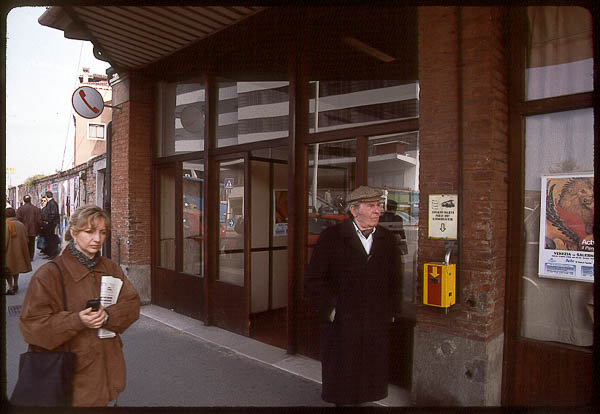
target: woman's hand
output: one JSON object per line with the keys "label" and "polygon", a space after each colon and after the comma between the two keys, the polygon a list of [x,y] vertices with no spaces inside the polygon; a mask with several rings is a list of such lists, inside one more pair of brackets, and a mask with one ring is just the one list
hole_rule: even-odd
{"label": "woman's hand", "polygon": [[83,324],[88,328],[95,329],[99,328],[103,325],[106,315],[106,313],[102,306],[100,306],[99,311],[93,312],[91,307],[83,310],[79,312],[79,317]]}

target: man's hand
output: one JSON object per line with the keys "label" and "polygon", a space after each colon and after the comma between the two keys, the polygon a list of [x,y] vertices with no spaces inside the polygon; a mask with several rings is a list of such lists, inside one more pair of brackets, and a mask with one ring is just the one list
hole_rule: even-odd
{"label": "man's hand", "polygon": [[83,310],[79,312],[79,317],[82,322],[87,328],[94,329],[100,328],[103,324],[106,317],[106,312],[101,306],[97,312],[93,312],[91,307]]}

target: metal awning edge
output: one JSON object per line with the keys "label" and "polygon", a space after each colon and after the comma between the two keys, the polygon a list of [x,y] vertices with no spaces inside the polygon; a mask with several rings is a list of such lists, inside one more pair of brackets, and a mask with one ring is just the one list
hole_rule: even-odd
{"label": "metal awning edge", "polygon": [[[136,70],[148,65],[154,63],[209,37],[229,27],[237,24],[249,17],[265,9],[265,7],[252,7],[247,10],[248,14],[244,16],[239,16],[238,20],[222,26],[203,36],[188,40],[185,44],[159,54],[160,56],[152,58],[146,49],[146,59],[143,59],[136,64],[121,57],[112,56],[112,52],[116,52],[110,43],[106,44],[98,38],[99,34],[92,28],[88,27],[86,20],[91,17],[82,18],[76,10],[69,7],[53,6],[48,8],[38,19],[38,24],[48,27],[63,31],[65,38],[87,41],[91,41],[94,45],[94,54],[97,58],[108,62],[112,67],[118,71],[123,70]],[[214,13],[214,10],[208,7],[197,7],[200,9],[205,9],[209,12]],[[174,36],[178,33],[170,33]],[[168,35],[164,38],[168,41]],[[239,9],[235,11],[239,14]]]}
{"label": "metal awning edge", "polygon": [[70,17],[62,7],[56,6],[52,6],[45,11],[38,19],[38,23],[44,26],[63,31],[65,38],[77,40],[91,41],[90,35],[85,29],[78,26]]}

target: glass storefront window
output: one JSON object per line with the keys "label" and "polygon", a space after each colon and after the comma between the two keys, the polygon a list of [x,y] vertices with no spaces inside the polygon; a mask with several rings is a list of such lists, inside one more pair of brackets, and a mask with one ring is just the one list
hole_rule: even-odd
{"label": "glass storefront window", "polygon": [[205,87],[203,81],[199,79],[192,79],[173,83],[159,83],[158,87],[159,117],[157,124],[159,128],[156,152],[158,157],[162,157],[184,153],[204,150],[205,100]]}
{"label": "glass storefront window", "polygon": [[407,306],[408,303],[414,305],[417,296],[415,283],[417,274],[419,191],[419,151],[418,132],[369,137],[368,178],[368,184],[374,187],[383,188],[386,195],[385,203],[379,225],[385,227],[393,233],[396,239],[396,253],[402,281],[399,285],[398,297],[402,299],[400,311],[410,318],[414,311],[414,306]]}
{"label": "glass storefront window", "polygon": [[243,158],[238,160],[220,162],[219,167],[220,201],[218,255],[219,256],[218,265],[217,280],[244,287],[244,190],[245,162]]}
{"label": "glass storefront window", "polygon": [[202,160],[191,161],[183,162],[183,177],[182,181],[183,189],[182,193],[183,199],[183,272],[190,274],[203,276],[203,264],[202,255],[204,239],[203,235],[204,203],[203,197],[204,177],[204,168]]}
{"label": "glass storefront window", "polygon": [[224,81],[218,83],[219,95],[218,103],[217,147],[222,147],[287,137],[289,133],[289,82],[246,82]]}
{"label": "glass storefront window", "polygon": [[532,339],[565,343],[580,346],[591,346],[593,342],[593,270],[584,270],[589,266],[593,267],[593,155],[594,151],[593,112],[592,108],[526,117],[525,180],[525,200],[524,223],[526,234],[525,254],[522,285],[521,335]]}
{"label": "glass storefront window", "polygon": [[169,269],[175,270],[175,171],[175,167],[166,167],[158,169],[158,178],[157,182],[158,186],[159,201],[159,255],[158,266]]}
{"label": "glass storefront window", "polygon": [[414,118],[418,117],[418,106],[419,86],[417,82],[411,83],[394,80],[364,80],[360,81],[311,81],[311,89],[309,123],[309,129],[311,133],[380,123]]}
{"label": "glass storefront window", "polygon": [[531,100],[592,91],[593,87],[593,58],[592,35],[592,19],[589,11],[581,7],[557,6],[544,6],[542,7],[528,7],[528,17],[531,30],[526,75],[526,99]]}
{"label": "glass storefront window", "polygon": [[348,217],[345,208],[347,195],[355,188],[356,162],[356,139],[327,143],[309,145],[308,168],[308,247],[313,248],[321,232],[326,228],[336,224]]}

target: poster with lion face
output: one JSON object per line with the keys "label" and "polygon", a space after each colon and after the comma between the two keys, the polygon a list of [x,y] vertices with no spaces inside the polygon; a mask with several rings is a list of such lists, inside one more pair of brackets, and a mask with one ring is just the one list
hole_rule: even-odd
{"label": "poster with lion face", "polygon": [[593,226],[594,218],[594,211],[593,174],[581,174],[542,176],[542,193],[540,221],[539,258],[539,276],[546,277],[593,282],[594,252]]}

